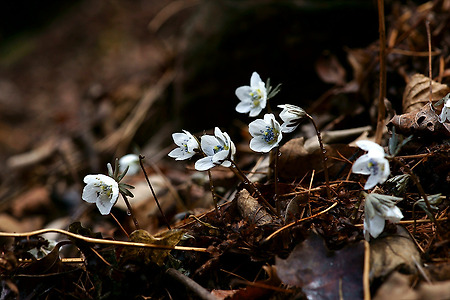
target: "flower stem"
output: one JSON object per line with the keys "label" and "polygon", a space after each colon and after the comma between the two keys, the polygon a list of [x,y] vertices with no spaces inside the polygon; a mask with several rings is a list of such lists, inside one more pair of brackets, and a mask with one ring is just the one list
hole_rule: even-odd
{"label": "flower stem", "polygon": [[124,233],[128,238],[130,238],[129,235],[121,224],[118,220],[111,211],[110,213],[111,217],[112,217]]}
{"label": "flower stem", "polygon": [[273,197],[276,207],[277,214],[280,215],[281,209],[280,204],[278,200],[279,193],[278,178],[278,170],[277,166],[278,162],[278,158],[280,154],[279,148],[278,146],[274,148],[275,157],[274,160],[274,185],[274,195]]}
{"label": "flower stem", "polygon": [[384,4],[384,0],[378,0],[379,33],[380,42],[379,63],[380,72],[379,77],[379,88],[378,107],[378,111],[377,124],[375,136],[375,141],[377,144],[381,144],[383,130],[385,127],[385,105],[384,103],[386,95],[386,40],[385,27]]}
{"label": "flower stem", "polygon": [[394,157],[390,158],[395,162],[397,163],[404,168],[406,172],[410,175],[414,182],[420,194],[424,200],[426,204],[427,208],[430,213],[430,217],[431,221],[435,224],[437,231],[438,236],[441,231],[440,225],[439,224],[436,220],[434,216],[431,212],[433,211],[429,202],[426,194],[418,178],[407,165],[400,160]]}
{"label": "flower stem", "polygon": [[139,155],[139,159],[140,165],[152,194],[160,212],[168,229],[171,230],[170,224],[169,223],[162,209],[156,196],[156,194],[150,182],[147,174],[143,165],[143,159],[146,158],[142,155]]}
{"label": "flower stem", "polygon": [[249,180],[247,176],[242,172],[233,160],[229,159],[232,164],[231,169],[242,181],[245,185],[251,189],[251,192],[256,193],[258,197],[262,202],[266,208],[267,208],[275,215],[280,216],[277,212],[275,208],[266,200],[258,189],[254,184],[253,182]]}
{"label": "flower stem", "polygon": [[140,229],[139,223],[134,215],[132,208],[128,200],[126,195],[123,193],[121,193],[122,196],[124,200],[130,215],[136,228],[136,229]]}
{"label": "flower stem", "polygon": [[324,175],[326,183],[327,189],[326,188],[328,200],[331,200],[331,188],[329,182],[329,177],[328,173],[327,160],[326,151],[323,145],[322,141],[321,134],[313,118],[308,114],[305,115],[309,118],[313,125],[315,129],[317,135],[320,148],[321,152],[322,162],[324,171]]}
{"label": "flower stem", "polygon": [[217,197],[215,192],[213,183],[212,178],[211,171],[209,168],[208,170],[209,184],[212,195],[213,200],[214,204],[215,211],[217,216],[220,217],[217,201]]}

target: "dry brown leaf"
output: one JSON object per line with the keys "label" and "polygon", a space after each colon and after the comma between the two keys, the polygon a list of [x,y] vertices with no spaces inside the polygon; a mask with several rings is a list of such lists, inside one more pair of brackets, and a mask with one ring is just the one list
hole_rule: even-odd
{"label": "dry brown leaf", "polygon": [[421,261],[420,254],[415,244],[412,240],[408,232],[402,226],[397,226],[397,234],[384,237],[373,240],[370,244],[370,248],[371,252],[370,256],[371,260],[371,280],[378,277],[383,277],[387,275],[398,268],[402,268],[402,270],[412,273],[416,271],[415,261],[420,262]]}
{"label": "dry brown leaf", "polygon": [[392,299],[401,300],[422,300],[449,299],[450,291],[450,281],[427,283],[423,283],[415,290],[411,288],[412,283],[411,280],[411,276],[401,274],[397,272],[394,272],[383,285],[381,285],[373,299],[378,300]]}
{"label": "dry brown leaf", "polygon": [[339,86],[343,86],[346,82],[345,78],[346,76],[346,71],[342,66],[337,59],[335,55],[329,54],[327,55],[322,55],[317,61],[315,65],[316,71],[319,76],[324,82],[334,84]]}
{"label": "dry brown leaf", "polygon": [[435,135],[436,136],[450,136],[450,127],[448,123],[439,123],[439,117],[435,111],[432,107],[430,103],[426,103],[419,111],[414,111],[400,115],[396,115],[388,122],[387,126],[390,127],[395,126],[396,132],[405,135],[409,135],[413,134],[419,136]]}
{"label": "dry brown leaf", "polygon": [[251,222],[256,224],[256,225],[260,226],[273,223],[273,219],[271,215],[260,205],[256,199],[251,196],[247,190],[244,189],[239,192],[237,200],[237,206],[239,211],[243,218],[247,219]]}
{"label": "dry brown leaf", "polygon": [[[313,170],[317,172],[323,171],[323,167],[322,156],[319,149],[311,152],[308,152],[304,146],[304,137],[292,139],[285,144],[280,148],[281,155],[278,159],[278,173],[281,178],[288,179],[302,178],[305,175]],[[347,144],[335,144],[331,145],[324,145],[328,159],[327,164],[330,178],[335,177],[338,173],[342,172],[344,167],[349,166],[341,160],[340,156],[349,157],[355,153],[356,148],[348,146]],[[340,158],[338,160],[332,158]]]}
{"label": "dry brown leaf", "polygon": [[[403,96],[403,113],[406,113],[416,111],[422,108],[425,104],[429,102],[430,83],[430,79],[422,74],[414,74],[411,78],[405,88]],[[433,103],[441,99],[450,92],[450,89],[447,85],[432,81],[432,99]]]}
{"label": "dry brown leaf", "polygon": [[323,239],[315,234],[313,234],[303,242],[297,245],[286,260],[276,258],[276,266],[277,274],[283,283],[302,288],[308,299],[339,299],[340,293],[344,299],[361,299],[363,293],[362,284],[364,245],[361,243],[350,245],[338,251],[330,252],[326,247]]}

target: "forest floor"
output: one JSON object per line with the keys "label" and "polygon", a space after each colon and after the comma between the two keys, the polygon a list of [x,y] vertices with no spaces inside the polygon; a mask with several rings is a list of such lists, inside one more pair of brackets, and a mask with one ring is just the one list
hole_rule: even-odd
{"label": "forest floor", "polygon": [[[96,1],[79,1],[38,30],[7,39],[0,48],[0,299],[415,299],[450,299],[450,195],[449,122],[439,122],[443,98],[450,93],[450,1],[431,1],[418,5],[389,1],[385,7],[386,48],[380,47],[377,6],[350,1],[341,7],[330,1],[277,2],[180,0],[176,1]],[[198,172],[194,166],[200,155],[179,162],[167,156],[176,147],[171,134],[188,130],[199,139],[217,127],[229,134],[237,149],[231,166],[216,166],[208,172]],[[108,216],[100,214],[95,204],[81,200],[87,174],[108,174],[107,164],[129,153],[141,155],[139,172],[126,175],[121,182],[131,185],[133,197],[120,196]],[[305,119],[293,133],[283,132],[279,146],[268,153],[253,152],[249,145],[252,138],[247,124],[270,112],[278,117],[283,103],[301,106],[316,122],[326,151],[324,160],[313,123]],[[236,88],[247,85],[254,70],[273,86],[281,83],[281,91],[270,100],[264,111],[254,118],[237,112]],[[379,143],[388,155],[390,176],[369,189],[364,188],[369,176],[352,173],[352,164],[365,153],[355,142],[365,140]],[[394,196],[403,217],[399,222],[386,221],[383,232],[375,238],[362,232],[369,215],[367,195]],[[384,95],[384,118],[378,120],[380,91]],[[380,71],[388,75],[380,85]]]}

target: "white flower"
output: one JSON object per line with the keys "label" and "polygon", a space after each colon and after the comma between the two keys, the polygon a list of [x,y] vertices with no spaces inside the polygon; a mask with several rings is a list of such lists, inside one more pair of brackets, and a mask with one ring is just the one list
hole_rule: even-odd
{"label": "white flower", "polygon": [[378,194],[374,193],[370,194],[365,194],[365,206],[364,210],[365,214],[364,225],[364,235],[366,240],[369,240],[369,233],[372,237],[376,238],[380,235],[384,228],[385,224],[385,219],[394,223],[398,223],[403,217],[403,216],[400,210],[396,205],[402,198],[397,197]]}
{"label": "white flower", "polygon": [[249,111],[251,117],[257,116],[266,106],[267,100],[267,91],[264,83],[261,79],[258,73],[254,72],[253,71],[250,82],[250,86],[242,86],[237,88],[235,92],[236,95],[241,102],[236,106],[236,111],[240,113],[248,113]]}
{"label": "white flower", "polygon": [[133,175],[139,172],[140,166],[139,160],[139,156],[135,154],[127,154],[119,159],[119,169],[120,173],[123,173],[128,166],[127,176],[128,175]]}
{"label": "white flower", "polygon": [[226,167],[230,167],[231,163],[228,159],[233,159],[236,152],[236,148],[234,144],[227,133],[223,132],[217,127],[216,127],[214,132],[215,136],[207,135],[202,136],[201,141],[201,148],[204,153],[206,157],[199,159],[195,164],[195,169],[199,171],[204,171],[209,169],[215,166],[220,165]]}
{"label": "white flower", "polygon": [[278,107],[283,108],[283,109],[279,116],[283,121],[284,122],[281,126],[281,131],[285,133],[289,133],[295,130],[298,126],[304,117],[307,115],[305,111],[301,108],[297,106],[289,104],[284,104],[286,105],[278,105]]}
{"label": "white flower", "polygon": [[190,158],[195,155],[198,148],[199,147],[197,139],[189,132],[185,130],[182,131],[185,133],[173,133],[172,136],[175,144],[179,146],[179,148],[174,149],[167,155],[178,160],[184,160]]}
{"label": "white flower", "polygon": [[356,160],[352,167],[352,172],[365,175],[370,175],[363,189],[370,189],[374,187],[377,183],[384,183],[388,177],[390,173],[389,162],[385,157],[385,153],[383,148],[379,145],[373,142],[365,140],[357,141],[356,143],[358,147],[369,152],[363,155]]}
{"label": "white flower", "polygon": [[443,123],[447,120],[449,120],[450,122],[450,101],[448,97],[445,101],[445,102],[440,115],[439,116],[439,120],[442,124]]}
{"label": "white flower", "polygon": [[84,181],[86,185],[83,190],[82,199],[90,203],[96,203],[97,207],[102,215],[106,215],[109,214],[112,207],[117,201],[119,193],[119,187],[117,182],[112,178],[105,175],[100,174],[96,175],[88,175],[84,177]]}
{"label": "white flower", "polygon": [[275,119],[274,114],[265,114],[263,119],[258,119],[254,121],[249,124],[249,132],[253,137],[250,143],[250,147],[253,151],[260,152],[268,152],[275,147],[278,146],[282,138],[282,134],[281,132],[280,125]]}

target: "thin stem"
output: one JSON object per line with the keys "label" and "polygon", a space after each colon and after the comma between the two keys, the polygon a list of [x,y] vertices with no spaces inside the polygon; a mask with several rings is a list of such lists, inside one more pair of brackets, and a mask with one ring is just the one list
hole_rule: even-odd
{"label": "thin stem", "polygon": [[152,194],[160,212],[168,229],[171,230],[170,224],[169,223],[162,209],[156,196],[156,194],[150,182],[147,174],[143,165],[143,159],[146,158],[142,155],[139,155],[139,159],[140,165],[145,177]]}
{"label": "thin stem", "polygon": [[331,200],[331,188],[329,182],[329,177],[328,173],[327,160],[326,151],[323,145],[322,141],[321,134],[313,118],[308,114],[305,115],[309,118],[313,125],[315,129],[318,139],[321,152],[322,162],[324,171],[324,175],[326,183],[327,189],[326,188],[328,200]]}
{"label": "thin stem", "polygon": [[386,44],[385,27],[384,4],[384,0],[378,0],[378,6],[379,28],[379,42],[380,46],[379,61],[380,59],[379,90],[378,115],[376,131],[375,136],[375,141],[377,144],[381,144],[382,136],[385,125],[385,109],[384,100],[386,96]]}
{"label": "thin stem", "polygon": [[276,210],[278,215],[280,215],[281,209],[281,205],[279,201],[278,200],[279,191],[278,180],[278,166],[277,168],[278,162],[278,160],[280,153],[278,145],[274,150],[275,155],[274,162],[274,197],[273,195],[274,202],[276,206]]}
{"label": "thin stem", "polygon": [[437,231],[438,236],[441,231],[440,225],[439,225],[434,216],[431,212],[433,211],[429,202],[426,194],[418,178],[407,165],[400,160],[394,157],[393,156],[392,160],[402,166],[409,175],[410,175],[414,182],[420,194],[424,200],[426,204],[427,208],[430,213],[430,217],[431,221],[435,224]]}
{"label": "thin stem", "polygon": [[213,200],[215,211],[218,217],[219,216],[220,216],[217,202],[217,197],[215,193],[214,187],[212,179],[211,171],[209,168],[208,170],[209,184]]}
{"label": "thin stem", "polygon": [[128,238],[130,238],[129,235],[118,220],[114,215],[114,213],[113,215],[111,211],[110,213],[111,217],[113,218],[118,225]]}
{"label": "thin stem", "polygon": [[430,91],[429,96],[429,102],[432,103],[432,67],[431,48],[431,36],[429,23],[430,23],[427,19],[425,22],[427,34],[428,46],[428,50],[429,56],[428,54],[429,72],[429,77],[430,81],[429,88]]}
{"label": "thin stem", "polygon": [[253,182],[249,180],[247,176],[239,169],[233,160],[229,159],[229,160],[232,164],[231,169],[243,182],[245,185],[251,189],[251,192],[256,193],[258,197],[262,202],[266,208],[267,208],[275,215],[279,216],[279,215],[274,207],[266,200],[258,189],[254,184]]}
{"label": "thin stem", "polygon": [[131,217],[136,228],[136,229],[140,229],[139,223],[134,215],[132,208],[128,200],[126,195],[123,193],[121,193],[122,197],[123,198],[126,205],[129,213]]}

